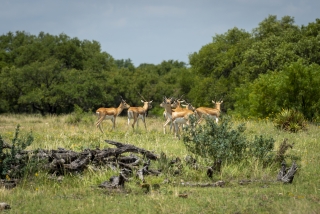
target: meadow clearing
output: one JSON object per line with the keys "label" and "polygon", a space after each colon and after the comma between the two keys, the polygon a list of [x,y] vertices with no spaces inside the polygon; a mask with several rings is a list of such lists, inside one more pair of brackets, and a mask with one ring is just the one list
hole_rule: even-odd
{"label": "meadow clearing", "polygon": [[[291,185],[275,181],[280,167],[269,167],[263,168],[257,161],[241,162],[237,164],[223,164],[221,173],[209,178],[206,174],[205,167],[209,164],[208,160],[198,159],[199,169],[184,167],[181,174],[175,176],[164,174],[157,176],[146,176],[146,183],[151,184],[151,190],[146,193],[142,187],[141,182],[134,177],[126,184],[124,191],[110,191],[96,187],[117,173],[107,167],[98,170],[89,167],[82,173],[65,175],[61,183],[49,178],[49,173],[40,170],[36,173],[27,175],[25,179],[22,179],[17,187],[10,190],[0,189],[0,202],[7,202],[12,207],[4,213],[240,213],[320,213],[320,126],[309,123],[307,130],[296,133],[284,132],[276,129],[271,121],[267,118],[263,120],[234,120],[235,124],[245,123],[246,129],[245,133],[248,138],[261,134],[275,138],[275,151],[286,137],[289,143],[294,143],[293,148],[288,150],[288,165],[295,159],[298,165],[298,170]],[[138,129],[133,132],[131,126],[127,126],[127,118],[123,116],[117,118],[115,130],[111,130],[112,123],[108,121],[103,122],[104,133],[94,126],[96,116],[86,112],[79,123],[71,123],[72,115],[53,116],[27,115],[14,115],[6,114],[0,115],[0,134],[8,143],[13,138],[17,124],[20,124],[20,135],[22,136],[31,131],[34,137],[34,142],[26,149],[33,150],[38,148],[47,149],[56,149],[60,147],[81,152],[84,148],[104,148],[113,146],[104,143],[106,139],[134,145],[152,151],[156,154],[165,153],[167,157],[173,159],[179,156],[183,161],[188,153],[182,140],[175,139],[172,133],[162,134],[164,118],[150,117],[146,118],[147,132],[140,120]],[[191,187],[180,184],[187,182],[198,182],[205,183],[214,182],[221,180],[225,182],[225,187]],[[239,184],[244,180],[251,181],[245,184]],[[164,179],[171,182],[163,183]],[[158,188],[153,188],[156,183]],[[185,197],[179,197],[182,193]]]}

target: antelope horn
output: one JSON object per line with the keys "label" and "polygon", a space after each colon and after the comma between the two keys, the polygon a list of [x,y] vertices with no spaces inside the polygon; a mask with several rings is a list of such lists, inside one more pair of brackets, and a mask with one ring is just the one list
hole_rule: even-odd
{"label": "antelope horn", "polygon": [[138,93],[145,102],[147,101],[139,92]]}

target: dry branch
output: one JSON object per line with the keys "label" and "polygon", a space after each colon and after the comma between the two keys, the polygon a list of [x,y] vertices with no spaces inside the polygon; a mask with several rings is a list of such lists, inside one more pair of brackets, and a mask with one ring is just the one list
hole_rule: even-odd
{"label": "dry branch", "polygon": [[143,155],[147,158],[151,160],[157,160],[158,158],[158,156],[147,150],[140,148],[137,147],[133,145],[129,144],[124,144],[119,142],[108,140],[104,140],[108,143],[117,147],[117,150],[115,152],[115,156],[117,156],[121,154],[126,152],[130,152],[139,153]]}
{"label": "dry branch", "polygon": [[124,187],[125,182],[128,181],[128,177],[127,179],[124,174],[121,171],[119,175],[120,176],[113,176],[108,180],[110,181],[106,181],[99,185],[100,188],[119,188]]}
{"label": "dry branch", "polygon": [[292,165],[289,169],[286,168],[286,164],[284,160],[281,165],[282,165],[277,177],[277,180],[286,183],[292,183],[295,174],[298,168],[297,164],[294,161]]}
{"label": "dry branch", "polygon": [[195,187],[223,187],[225,186],[225,182],[223,181],[218,181],[214,183],[199,183],[183,182],[181,184],[182,186]]}

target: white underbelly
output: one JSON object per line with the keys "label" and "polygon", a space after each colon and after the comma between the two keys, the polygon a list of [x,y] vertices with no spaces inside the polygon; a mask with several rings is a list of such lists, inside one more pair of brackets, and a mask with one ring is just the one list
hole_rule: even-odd
{"label": "white underbelly", "polygon": [[205,114],[207,115],[205,116],[208,116],[210,118],[216,118],[216,115]]}
{"label": "white underbelly", "polygon": [[114,116],[112,115],[106,115],[105,118],[105,120],[109,120],[109,119],[113,120],[114,118]]}
{"label": "white underbelly", "polygon": [[138,119],[143,119],[145,116],[145,114],[139,114],[138,117]]}
{"label": "white underbelly", "polygon": [[184,118],[176,118],[174,121],[174,123],[181,124],[186,124],[187,120]]}

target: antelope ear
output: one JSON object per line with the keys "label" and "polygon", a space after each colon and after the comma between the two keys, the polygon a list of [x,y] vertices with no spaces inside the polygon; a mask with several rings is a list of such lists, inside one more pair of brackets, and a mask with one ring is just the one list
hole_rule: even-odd
{"label": "antelope ear", "polygon": [[143,102],[145,101],[141,100],[142,103],[145,103]]}
{"label": "antelope ear", "polygon": [[148,103],[152,103],[154,101],[152,100]]}
{"label": "antelope ear", "polygon": [[212,102],[213,103],[215,104],[215,101],[213,99]]}

